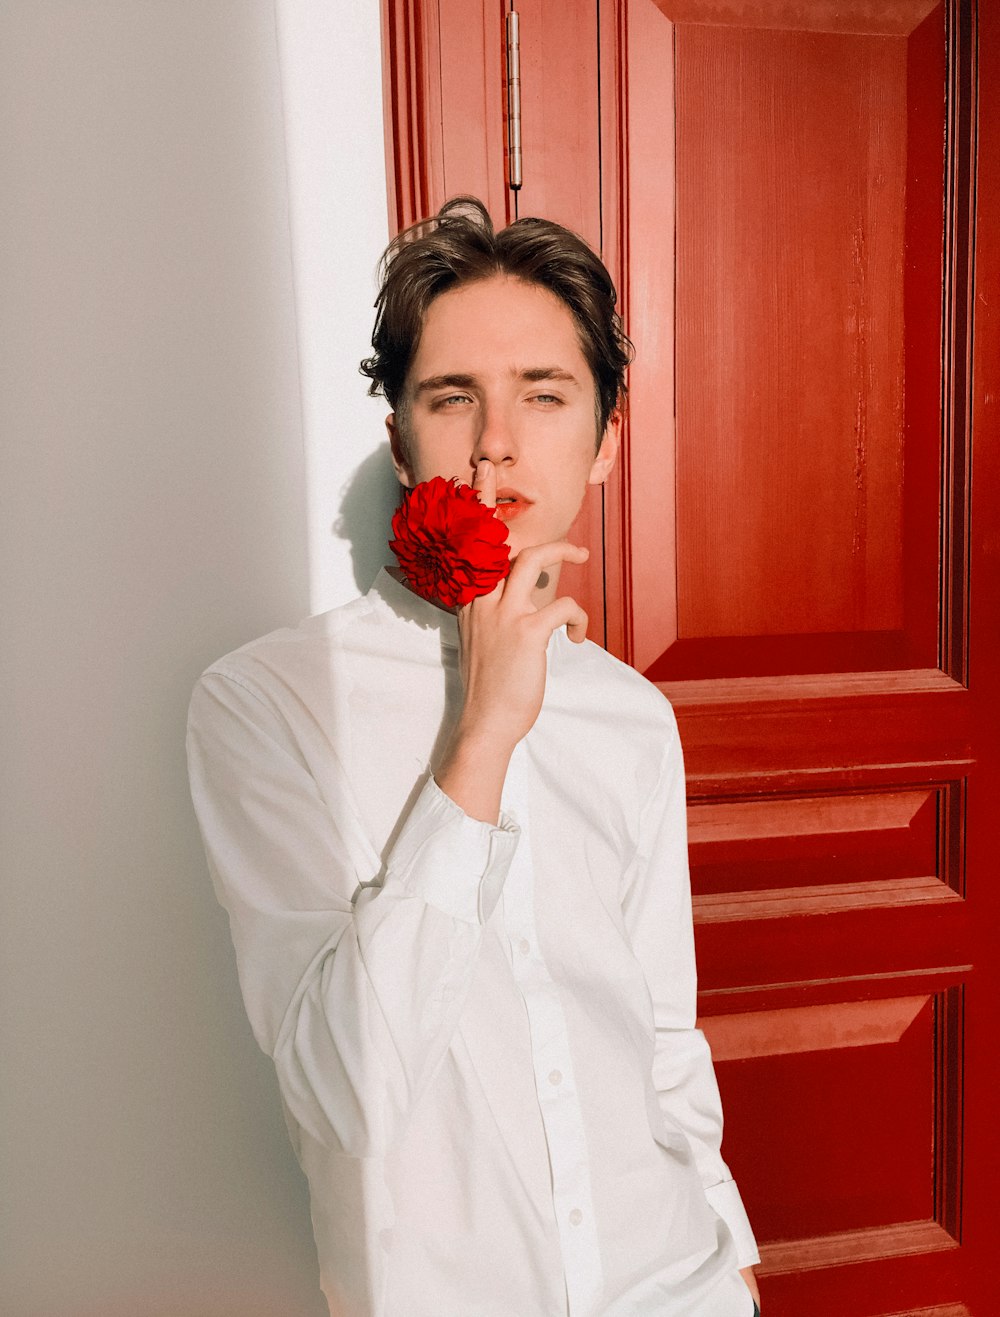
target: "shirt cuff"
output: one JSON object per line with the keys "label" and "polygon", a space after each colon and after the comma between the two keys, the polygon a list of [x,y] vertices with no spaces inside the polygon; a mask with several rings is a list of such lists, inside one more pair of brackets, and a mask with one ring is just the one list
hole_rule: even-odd
{"label": "shirt cuff", "polygon": [[711,1206],[725,1222],[733,1238],[736,1248],[739,1268],[756,1265],[761,1260],[755,1238],[735,1180],[725,1180],[707,1188],[705,1192]]}
{"label": "shirt cuff", "polygon": [[471,923],[486,923],[498,902],[521,832],[513,818],[502,812],[497,827],[470,817],[430,777],[417,799],[392,850],[387,867],[387,877],[392,874],[408,892],[450,916]]}

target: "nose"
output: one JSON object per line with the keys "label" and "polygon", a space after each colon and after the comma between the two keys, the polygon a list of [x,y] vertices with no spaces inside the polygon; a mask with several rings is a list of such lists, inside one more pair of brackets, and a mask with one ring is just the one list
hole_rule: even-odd
{"label": "nose", "polygon": [[497,466],[504,465],[510,466],[517,460],[518,452],[514,428],[504,409],[498,406],[487,406],[482,410],[471,459],[473,469],[479,461],[485,459]]}

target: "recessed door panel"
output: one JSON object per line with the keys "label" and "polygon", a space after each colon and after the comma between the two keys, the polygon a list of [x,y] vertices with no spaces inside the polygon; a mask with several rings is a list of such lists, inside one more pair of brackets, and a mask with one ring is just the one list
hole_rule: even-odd
{"label": "recessed door panel", "polygon": [[937,661],[938,566],[936,514],[941,484],[921,478],[940,467],[940,406],[906,387],[940,352],[944,158],[944,19],[939,6],[908,33],[796,30],[785,15],[783,27],[676,21],[672,41],[675,123],[675,503],[662,509],[662,538],[674,538],[676,603],[670,627],[655,635],[639,620],[644,668],[653,679],[933,666]]}

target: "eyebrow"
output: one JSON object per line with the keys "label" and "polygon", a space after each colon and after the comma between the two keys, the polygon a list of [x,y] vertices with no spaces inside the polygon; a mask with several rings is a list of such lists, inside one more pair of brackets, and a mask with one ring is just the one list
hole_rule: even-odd
{"label": "eyebrow", "polygon": [[[477,377],[470,374],[451,373],[429,377],[420,381],[414,392],[418,395],[446,388],[471,389],[477,385],[478,381]],[[516,377],[528,382],[539,382],[549,380],[566,382],[579,386],[579,382],[573,374],[557,366],[539,366],[524,369],[514,373]]]}
{"label": "eyebrow", "polygon": [[416,395],[444,388],[470,389],[476,385],[476,376],[465,374],[443,374],[429,377],[419,382],[414,391]]}
{"label": "eyebrow", "polygon": [[573,374],[558,366],[544,366],[522,370],[519,374],[522,379],[532,382],[539,382],[547,380],[561,381],[576,384],[580,383]]}

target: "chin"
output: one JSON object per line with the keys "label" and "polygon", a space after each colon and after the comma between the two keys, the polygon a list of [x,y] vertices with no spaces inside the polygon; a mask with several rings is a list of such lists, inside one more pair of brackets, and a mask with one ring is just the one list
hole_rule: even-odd
{"label": "chin", "polygon": [[526,548],[532,547],[534,544],[543,542],[532,537],[519,534],[516,530],[510,529],[508,535],[508,542],[511,558],[515,557],[521,551]]}

